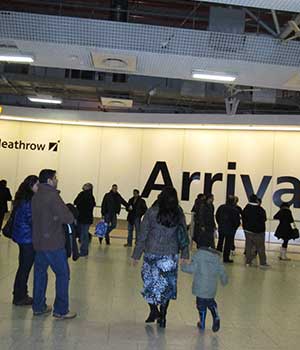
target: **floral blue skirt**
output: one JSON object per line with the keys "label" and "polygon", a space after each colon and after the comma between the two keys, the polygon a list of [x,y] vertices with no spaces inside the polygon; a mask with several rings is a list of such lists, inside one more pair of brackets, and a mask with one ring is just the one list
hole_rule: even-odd
{"label": "floral blue skirt", "polygon": [[178,255],[165,256],[161,256],[152,254],[144,254],[144,261],[141,272],[144,285],[142,292],[143,297],[148,303],[153,304],[164,304],[169,300],[177,298],[177,286],[178,264]]}

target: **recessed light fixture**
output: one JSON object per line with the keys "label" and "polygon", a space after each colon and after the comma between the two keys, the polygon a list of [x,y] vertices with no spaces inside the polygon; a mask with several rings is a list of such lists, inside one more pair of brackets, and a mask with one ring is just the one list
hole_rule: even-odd
{"label": "recessed light fixture", "polygon": [[196,79],[207,81],[227,82],[233,82],[236,80],[237,76],[233,74],[222,73],[216,72],[210,72],[203,70],[193,70],[192,72],[192,76],[195,80]]}
{"label": "recessed light fixture", "polygon": [[54,98],[50,96],[46,97],[39,96],[33,97],[35,96],[29,96],[28,99],[32,102],[37,103],[54,104],[62,104],[62,99],[56,98]]}
{"label": "recessed light fixture", "polygon": [[17,63],[33,63],[34,61],[34,57],[30,55],[14,54],[4,54],[0,53],[0,62]]}

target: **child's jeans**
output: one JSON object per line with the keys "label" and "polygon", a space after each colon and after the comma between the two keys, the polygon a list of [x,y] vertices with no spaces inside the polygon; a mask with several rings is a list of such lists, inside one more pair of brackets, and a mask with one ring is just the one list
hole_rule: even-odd
{"label": "child's jeans", "polygon": [[203,329],[205,328],[205,323],[207,308],[209,309],[211,313],[214,320],[220,319],[219,318],[216,300],[212,298],[210,299],[197,297],[196,300],[197,310],[198,308],[200,319],[200,328]]}

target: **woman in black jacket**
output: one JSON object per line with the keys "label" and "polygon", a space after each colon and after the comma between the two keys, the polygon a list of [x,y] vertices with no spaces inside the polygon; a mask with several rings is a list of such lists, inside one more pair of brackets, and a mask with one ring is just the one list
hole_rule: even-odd
{"label": "woman in black jacket", "polygon": [[89,232],[89,228],[93,221],[93,211],[96,204],[95,199],[93,195],[93,184],[88,183],[83,186],[83,191],[79,193],[74,202],[74,203],[77,208],[79,213],[78,218],[78,223],[80,234],[80,244],[81,242],[80,251],[80,256],[88,256]]}
{"label": "woman in black jacket", "polygon": [[294,224],[294,219],[288,203],[284,202],[281,206],[279,211],[275,214],[274,218],[275,220],[279,220],[279,224],[275,232],[275,236],[279,239],[282,239],[283,241],[282,247],[281,247],[279,259],[287,261],[291,260],[287,257],[287,249],[289,240],[294,238],[293,233],[293,229],[292,224]]}

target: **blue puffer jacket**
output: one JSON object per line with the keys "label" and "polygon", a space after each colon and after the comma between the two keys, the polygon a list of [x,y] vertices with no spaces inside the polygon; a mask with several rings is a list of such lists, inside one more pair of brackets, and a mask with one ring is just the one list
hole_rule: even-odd
{"label": "blue puffer jacket", "polygon": [[31,201],[22,201],[18,207],[17,206],[16,210],[13,227],[13,234],[12,238],[16,243],[21,244],[27,244],[32,243],[32,218]]}

